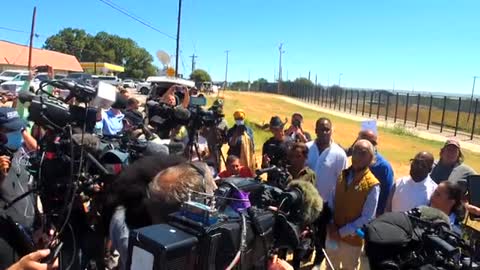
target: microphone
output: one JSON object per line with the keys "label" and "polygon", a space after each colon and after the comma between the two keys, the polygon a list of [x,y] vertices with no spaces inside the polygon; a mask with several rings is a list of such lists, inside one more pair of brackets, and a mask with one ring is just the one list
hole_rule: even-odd
{"label": "microphone", "polygon": [[319,194],[316,188],[312,183],[302,180],[294,180],[289,183],[287,187],[287,192],[283,192],[285,197],[293,202],[293,206],[297,205],[300,215],[300,219],[306,224],[311,224],[318,219],[323,209],[323,199]]}
{"label": "microphone", "polygon": [[18,94],[18,99],[19,99],[21,103],[30,102],[34,99],[36,95],[28,91],[20,91]]}
{"label": "microphone", "polygon": [[278,169],[274,164],[273,166],[261,169],[257,169],[255,172],[256,175],[260,175],[266,173],[272,172],[273,171],[277,171]]}

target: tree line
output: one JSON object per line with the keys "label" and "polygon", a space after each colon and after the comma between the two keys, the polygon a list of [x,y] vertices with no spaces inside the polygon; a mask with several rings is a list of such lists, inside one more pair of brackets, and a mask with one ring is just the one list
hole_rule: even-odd
{"label": "tree line", "polygon": [[125,72],[120,76],[126,78],[133,78],[142,79],[157,73],[157,68],[153,64],[153,57],[147,50],[141,47],[133,40],[129,38],[123,38],[117,35],[113,35],[102,31],[94,35],[87,33],[84,29],[66,28],[53,35],[48,37],[43,47],[45,49],[52,50],[68,54],[73,55],[81,62],[105,62],[120,65],[125,67]]}

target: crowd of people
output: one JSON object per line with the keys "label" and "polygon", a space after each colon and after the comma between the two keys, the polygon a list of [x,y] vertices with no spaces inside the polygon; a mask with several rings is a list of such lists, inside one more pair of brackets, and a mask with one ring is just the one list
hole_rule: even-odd
{"label": "crowd of people", "polygon": [[[325,202],[325,209],[316,224],[314,269],[319,269],[326,253],[335,269],[357,269],[362,252],[363,240],[356,234],[356,230],[385,212],[402,211],[425,205],[439,209],[449,217],[453,228],[459,233],[466,211],[480,214],[480,209],[465,202],[465,177],[476,174],[473,169],[466,165],[459,142],[455,140],[448,140],[440,150],[438,162],[432,153],[423,151],[416,153],[410,161],[410,175],[394,178],[394,171],[388,159],[381,155],[378,146],[381,142],[373,130],[361,130],[351,146],[344,148],[333,140],[334,123],[327,117],[319,117],[315,125],[315,139],[304,130],[302,113],[294,113],[288,128],[279,116],[273,116],[268,124],[272,135],[262,146],[261,163],[257,164],[253,132],[246,122],[246,111],[238,109],[233,114],[234,124],[229,128],[224,118],[218,120],[215,127],[205,127],[198,131],[196,151],[183,155],[170,155],[163,153],[145,157],[129,165],[110,183],[106,184],[103,191],[105,195],[102,219],[105,229],[105,248],[109,255],[104,267],[111,269],[127,269],[129,231],[153,224],[165,222],[168,215],[178,210],[194,191],[212,194],[222,180],[231,177],[255,177],[256,169],[275,166],[284,169],[289,175],[289,181],[299,180],[311,183]],[[1,194],[3,205],[28,189],[29,173],[21,169],[19,160],[24,153],[37,150],[36,140],[26,131],[26,124],[13,108],[0,108],[0,135],[6,139],[5,147],[12,151],[12,156],[0,156]],[[129,95],[129,91],[120,91],[116,102],[107,110],[99,110],[96,115],[97,122],[94,132],[107,136],[116,135],[126,130],[135,130],[143,123],[144,115],[139,111],[140,102]],[[13,264],[11,243],[2,240],[9,238],[0,232],[0,267],[11,269],[47,269],[47,265],[39,262],[50,252],[42,250],[24,257]],[[32,228],[35,214],[32,196],[28,196],[3,213],[26,228]],[[168,105],[188,108],[189,91],[185,87],[183,100],[179,100],[175,93],[176,89],[172,87],[161,95],[161,100]],[[176,126],[169,133],[171,140],[187,144],[188,132],[184,126]],[[222,167],[221,162],[223,155],[220,150],[223,143],[228,145],[227,156]],[[276,180],[274,175],[268,174],[267,183],[274,184]],[[222,101],[216,101],[216,106],[223,108]]]}

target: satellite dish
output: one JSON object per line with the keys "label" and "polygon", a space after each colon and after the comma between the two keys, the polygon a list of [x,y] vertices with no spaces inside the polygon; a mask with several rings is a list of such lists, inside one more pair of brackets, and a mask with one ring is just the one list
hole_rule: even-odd
{"label": "satellite dish", "polygon": [[170,58],[169,54],[164,51],[160,50],[156,53],[158,59],[164,66],[168,66],[170,62]]}

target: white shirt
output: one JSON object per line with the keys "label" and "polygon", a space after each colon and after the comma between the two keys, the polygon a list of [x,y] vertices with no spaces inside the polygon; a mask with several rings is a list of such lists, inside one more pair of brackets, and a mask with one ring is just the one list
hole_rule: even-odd
{"label": "white shirt", "polygon": [[307,166],[315,172],[317,181],[316,182],[316,186],[319,193],[324,200],[330,199],[330,194],[334,191],[339,175],[346,168],[347,162],[346,152],[342,148],[332,141],[330,147],[324,150],[320,153],[315,141],[311,141],[306,144],[308,146],[309,150],[307,162]]}
{"label": "white shirt", "polygon": [[430,198],[438,185],[430,178],[429,174],[425,179],[420,182],[416,182],[409,176],[398,179],[395,184],[395,190],[393,194],[392,201],[392,212],[403,212],[411,210],[413,208],[425,205],[429,205]]}

